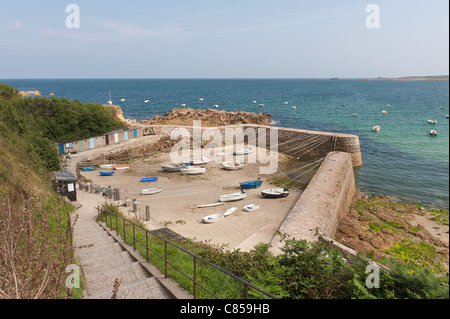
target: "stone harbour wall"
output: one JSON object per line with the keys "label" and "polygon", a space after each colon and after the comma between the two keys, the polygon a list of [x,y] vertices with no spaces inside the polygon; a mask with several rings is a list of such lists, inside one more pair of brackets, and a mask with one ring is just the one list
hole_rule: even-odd
{"label": "stone harbour wall", "polygon": [[[350,154],[342,152],[330,152],[309,184],[281,226],[279,232],[287,235],[292,239],[314,242],[318,241],[321,235],[334,239],[337,228],[341,219],[346,213],[356,189],[353,171],[353,167]],[[280,235],[276,235],[271,242],[271,249],[272,253],[279,254],[283,246]]]}

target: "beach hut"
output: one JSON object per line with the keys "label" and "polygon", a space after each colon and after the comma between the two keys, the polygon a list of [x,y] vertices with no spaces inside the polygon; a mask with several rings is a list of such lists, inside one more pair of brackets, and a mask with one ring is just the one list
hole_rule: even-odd
{"label": "beach hut", "polygon": [[53,179],[55,187],[55,190],[65,196],[71,201],[76,201],[77,199],[76,186],[77,178],[69,172],[61,171],[57,172],[55,172]]}

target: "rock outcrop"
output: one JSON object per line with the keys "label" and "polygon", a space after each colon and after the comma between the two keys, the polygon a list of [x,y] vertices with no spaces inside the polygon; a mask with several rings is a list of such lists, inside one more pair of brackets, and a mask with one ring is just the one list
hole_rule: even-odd
{"label": "rock outcrop", "polygon": [[37,91],[19,91],[19,95],[23,97],[34,96],[41,96],[41,92],[36,90]]}
{"label": "rock outcrop", "polygon": [[189,126],[193,124],[193,120],[202,120],[201,125],[211,127],[229,125],[247,124],[270,125],[272,122],[272,115],[268,114],[247,112],[245,111],[237,111],[227,112],[224,110],[206,109],[206,110],[187,108],[178,108],[166,113],[163,117],[156,115],[153,119],[142,121],[142,124],[149,125],[182,125]]}

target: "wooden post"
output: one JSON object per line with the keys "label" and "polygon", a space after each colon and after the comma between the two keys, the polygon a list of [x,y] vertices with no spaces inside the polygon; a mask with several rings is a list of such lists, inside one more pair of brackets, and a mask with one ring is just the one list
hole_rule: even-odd
{"label": "wooden post", "polygon": [[112,199],[112,187],[110,186],[108,186],[108,198],[111,199]]}
{"label": "wooden post", "polygon": [[94,187],[93,183],[90,183],[89,188],[90,186],[90,193],[94,193]]}
{"label": "wooden post", "polygon": [[147,205],[145,208],[146,216],[146,221],[150,221],[150,206]]}
{"label": "wooden post", "polygon": [[134,198],[132,204],[133,202],[133,213],[136,214],[137,212],[137,200],[135,199]]}
{"label": "wooden post", "polygon": [[120,190],[121,189],[117,188],[117,201],[120,201]]}

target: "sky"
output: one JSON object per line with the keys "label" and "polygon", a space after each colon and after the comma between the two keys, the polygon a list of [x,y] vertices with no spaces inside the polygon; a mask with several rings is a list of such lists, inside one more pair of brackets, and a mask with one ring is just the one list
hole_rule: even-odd
{"label": "sky", "polygon": [[[135,0],[124,1],[48,0],[0,0],[0,79],[29,78],[331,78],[394,77],[424,75],[449,75],[449,0],[323,0],[319,1],[289,0],[221,0],[167,0],[163,1]],[[65,9],[73,3],[79,8],[79,19],[74,18],[75,11]],[[375,4],[379,11],[365,11],[369,4]],[[79,28],[71,28],[78,20]]]}

